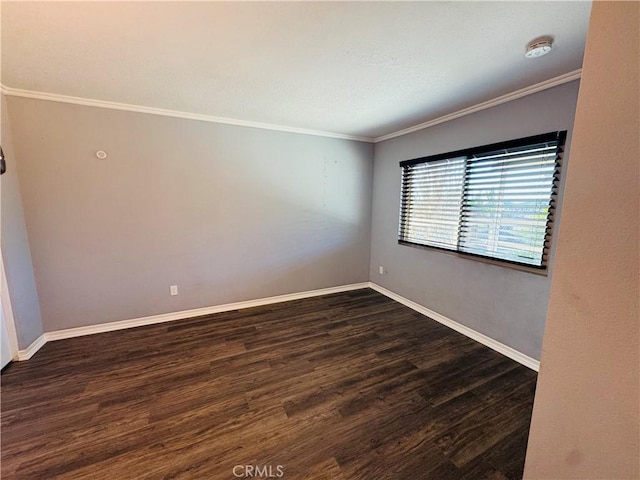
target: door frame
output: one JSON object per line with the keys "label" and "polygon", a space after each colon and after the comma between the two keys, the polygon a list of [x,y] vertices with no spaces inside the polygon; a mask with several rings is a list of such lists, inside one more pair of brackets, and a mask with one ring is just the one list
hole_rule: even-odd
{"label": "door frame", "polygon": [[19,347],[16,328],[10,298],[4,266],[4,260],[0,249],[0,293],[2,308],[2,317],[4,321],[8,335],[8,340],[11,351],[11,356],[14,362],[15,361],[19,360]]}

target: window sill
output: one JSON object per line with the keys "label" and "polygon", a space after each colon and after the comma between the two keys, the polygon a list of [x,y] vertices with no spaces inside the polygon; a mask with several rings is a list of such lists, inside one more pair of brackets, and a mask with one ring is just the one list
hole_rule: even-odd
{"label": "window sill", "polygon": [[398,244],[402,246],[417,248],[445,254],[467,260],[493,265],[520,271],[546,277],[549,275],[549,267],[541,269],[513,263],[497,260],[475,255],[462,253],[441,248],[407,242],[398,239]]}

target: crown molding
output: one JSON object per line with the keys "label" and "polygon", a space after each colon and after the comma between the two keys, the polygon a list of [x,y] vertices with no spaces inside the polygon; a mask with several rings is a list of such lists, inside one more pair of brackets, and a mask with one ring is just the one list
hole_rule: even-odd
{"label": "crown molding", "polygon": [[5,85],[0,85],[0,92],[5,95],[10,96],[43,100],[87,106],[155,115],[172,117],[214,123],[255,128],[269,130],[308,135],[366,142],[371,143],[375,140],[370,137],[357,136],[323,131],[241,120],[229,118],[151,107],[93,99],[50,93],[12,88]]}
{"label": "crown molding", "polygon": [[551,88],[576,80],[581,78],[582,69],[573,71],[524,88],[475,105],[419,124],[414,126],[381,136],[374,139],[374,143],[377,143],[418,131],[458,118],[496,106]]}
{"label": "crown molding", "polygon": [[374,138],[370,137],[350,135],[256,122],[158,108],[78,97],[13,88],[0,84],[0,93],[5,95],[81,105],[171,117],[215,123],[301,134],[373,143],[377,143],[418,131],[508,102],[548,89],[573,81],[581,78],[582,69],[573,71],[472,106],[398,131]]}

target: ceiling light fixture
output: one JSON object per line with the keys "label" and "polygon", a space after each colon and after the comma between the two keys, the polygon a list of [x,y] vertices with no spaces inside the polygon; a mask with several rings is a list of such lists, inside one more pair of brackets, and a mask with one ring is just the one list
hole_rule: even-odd
{"label": "ceiling light fixture", "polygon": [[552,44],[553,40],[550,38],[541,38],[535,40],[528,44],[525,54],[525,58],[536,58],[544,55],[550,52],[552,48]]}

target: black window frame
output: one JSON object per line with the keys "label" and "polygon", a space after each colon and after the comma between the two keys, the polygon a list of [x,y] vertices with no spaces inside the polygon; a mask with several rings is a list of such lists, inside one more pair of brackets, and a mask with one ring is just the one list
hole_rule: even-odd
{"label": "black window frame", "polygon": [[[398,164],[402,170],[400,209],[398,232],[398,243],[401,245],[431,249],[461,255],[467,257],[488,260],[492,263],[523,267],[537,271],[546,272],[549,265],[549,257],[555,222],[560,184],[563,167],[563,160],[567,131],[563,130],[536,135],[490,144],[402,161]],[[495,154],[505,150],[516,149],[547,142],[557,142],[555,153],[555,163],[546,223],[546,231],[544,238],[540,265],[462,251],[460,249],[461,228],[463,221],[462,207],[458,217],[457,245],[455,249],[440,247],[432,244],[403,240],[403,229],[408,228],[405,218],[405,209],[408,196],[405,190],[408,184],[405,180],[406,167],[433,162],[473,156]],[[465,166],[462,191],[465,196],[468,183],[468,172]]]}

